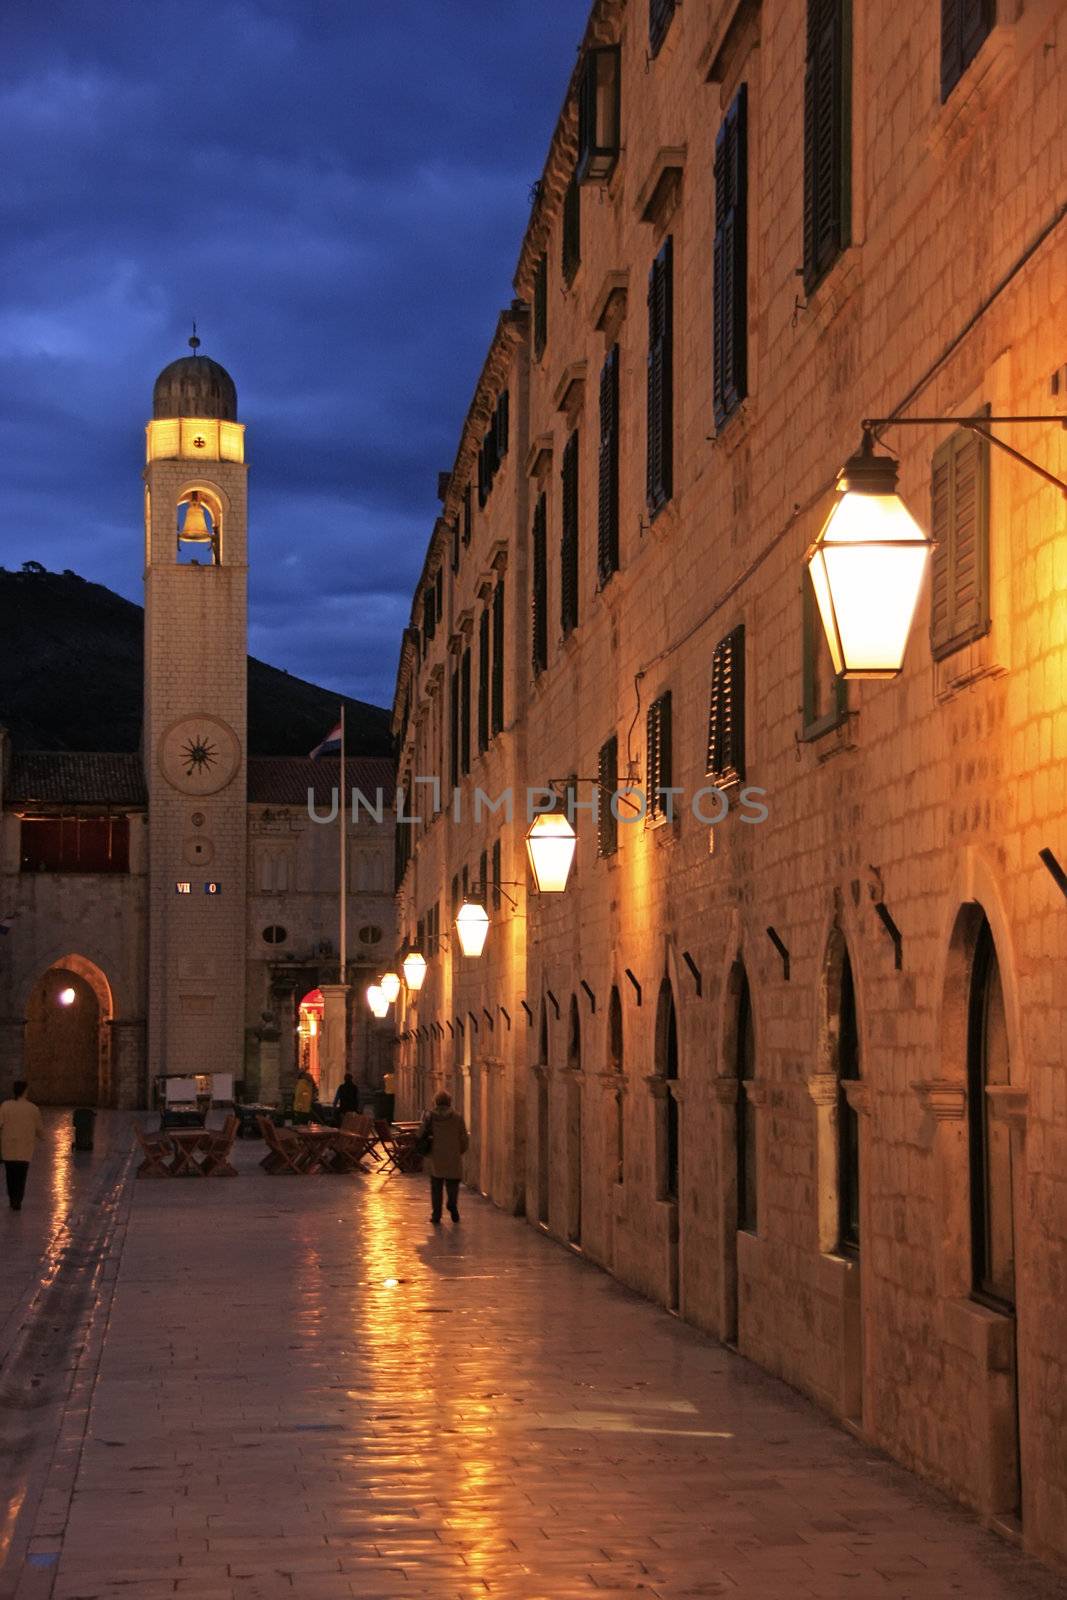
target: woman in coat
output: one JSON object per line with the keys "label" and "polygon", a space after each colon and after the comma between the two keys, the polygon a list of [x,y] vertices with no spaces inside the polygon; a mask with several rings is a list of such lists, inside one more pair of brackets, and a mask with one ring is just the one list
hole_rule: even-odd
{"label": "woman in coat", "polygon": [[438,1226],[441,1221],[443,1192],[447,1192],[447,1207],[453,1222],[459,1223],[458,1193],[463,1167],[463,1157],[469,1146],[469,1136],[463,1117],[452,1108],[451,1096],[444,1090],[436,1095],[433,1110],[424,1117],[424,1133],[428,1132],[432,1139],[430,1153],[425,1159],[431,1182],[431,1222]]}

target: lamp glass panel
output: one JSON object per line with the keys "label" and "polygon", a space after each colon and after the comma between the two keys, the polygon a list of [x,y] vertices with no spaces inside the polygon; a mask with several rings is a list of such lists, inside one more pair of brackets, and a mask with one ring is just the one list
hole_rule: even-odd
{"label": "lamp glass panel", "polygon": [[484,907],[475,902],[463,902],[455,920],[457,934],[462,952],[466,956],[475,957],[480,956],[484,947],[489,927],[489,919]]}
{"label": "lamp glass panel", "polygon": [[537,889],[541,893],[563,892],[566,888],[576,848],[576,835],[567,817],[559,813],[546,813],[535,818],[527,834],[526,842],[529,861]]}
{"label": "lamp glass panel", "polygon": [[421,989],[426,975],[427,965],[424,957],[418,951],[407,954],[402,964],[405,983],[410,990],[417,991]]}
{"label": "lamp glass panel", "polygon": [[897,494],[881,496],[846,491],[833,509],[809,563],[813,586],[836,671],[847,677],[890,677],[900,672],[930,553],[930,543]]}
{"label": "lamp glass panel", "polygon": [[391,971],[384,974],[380,981],[379,986],[388,1004],[392,1004],[397,998],[400,992],[401,982],[400,976],[395,972]]}

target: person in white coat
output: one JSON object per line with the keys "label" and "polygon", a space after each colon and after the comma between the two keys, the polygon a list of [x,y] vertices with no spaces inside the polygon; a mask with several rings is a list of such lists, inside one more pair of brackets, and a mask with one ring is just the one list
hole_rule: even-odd
{"label": "person in white coat", "polygon": [[12,1097],[0,1103],[0,1159],[4,1163],[7,1192],[11,1210],[21,1211],[29,1167],[37,1143],[45,1137],[40,1109],[26,1098],[27,1082],[17,1079],[12,1086]]}

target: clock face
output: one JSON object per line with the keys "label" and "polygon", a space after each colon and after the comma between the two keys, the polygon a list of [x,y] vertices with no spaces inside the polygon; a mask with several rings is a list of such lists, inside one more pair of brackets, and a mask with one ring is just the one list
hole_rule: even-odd
{"label": "clock face", "polygon": [[162,736],[159,747],[159,766],[165,778],[174,788],[191,795],[211,794],[231,783],[239,764],[240,750],[238,738],[229,725],[210,715],[184,717],[171,725]]}

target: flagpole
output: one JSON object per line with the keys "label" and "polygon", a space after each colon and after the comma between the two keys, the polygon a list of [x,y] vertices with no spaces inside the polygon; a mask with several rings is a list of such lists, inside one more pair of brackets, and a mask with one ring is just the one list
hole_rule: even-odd
{"label": "flagpole", "polygon": [[340,849],[339,930],[340,964],[339,982],[343,984],[347,982],[347,939],[346,916],[347,880],[347,829],[346,825],[347,801],[345,778],[345,708],[342,702],[340,709],[341,740],[340,745],[340,803],[339,807],[340,829]]}

